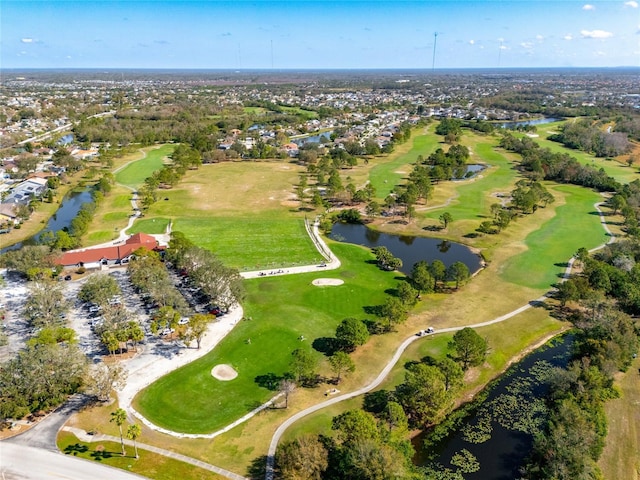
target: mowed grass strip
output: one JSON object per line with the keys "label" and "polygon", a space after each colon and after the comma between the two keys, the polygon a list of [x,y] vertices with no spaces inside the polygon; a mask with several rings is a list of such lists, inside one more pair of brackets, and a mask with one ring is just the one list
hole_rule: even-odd
{"label": "mowed grass strip", "polygon": [[142,184],[147,177],[151,176],[153,172],[162,168],[167,157],[173,152],[175,145],[167,144],[154,149],[147,150],[145,155],[142,159],[133,161],[117,172],[115,176],[116,182],[132,188],[136,188]]}
{"label": "mowed grass strip", "polygon": [[175,219],[173,230],[185,232],[188,238],[196,244],[213,252],[226,264],[244,271],[321,263],[323,258],[318,252],[306,231],[303,220],[299,218],[272,218],[268,220],[260,216],[248,216],[203,219],[186,217]]}
{"label": "mowed grass strip", "polygon": [[153,452],[138,448],[139,459],[135,459],[133,446],[126,446],[126,456],[121,456],[121,443],[111,441],[87,443],[78,440],[76,436],[69,432],[60,432],[57,441],[58,448],[65,454],[79,458],[96,462],[140,475],[144,477],[160,480],[173,480],[178,478],[184,480],[217,480],[225,478],[207,470]]}
{"label": "mowed grass strip", "polygon": [[564,269],[564,265],[581,246],[590,249],[607,242],[609,238],[606,234],[602,226],[594,205],[603,198],[595,191],[572,185],[547,185],[551,192],[557,192],[565,196],[565,204],[557,207],[555,216],[541,224],[539,228],[528,235],[524,240],[526,251],[508,260],[502,270],[501,277],[508,282],[535,288],[546,288],[557,282]]}
{"label": "mowed grass strip", "polygon": [[[158,425],[176,431],[192,433],[208,433],[225,426],[272,397],[276,392],[260,386],[258,380],[270,375],[281,375],[289,369],[292,351],[298,348],[310,349],[314,339],[333,336],[338,322],[347,317],[367,318],[363,307],[382,304],[386,295],[384,291],[396,285],[395,273],[381,271],[368,262],[373,258],[369,251],[355,246],[338,244],[334,246],[337,255],[344,260],[342,268],[338,270],[283,277],[262,278],[246,281],[248,295],[245,305],[245,318],[252,318],[241,322],[210,354],[162,378],[140,393],[134,401],[135,407],[147,418]],[[211,368],[220,363],[231,364],[240,375],[234,380],[227,382],[218,381],[211,376]],[[312,280],[325,276],[343,278],[346,284],[336,287],[316,287],[311,284]],[[320,359],[322,354],[314,352]],[[302,335],[306,340],[298,340]]]}

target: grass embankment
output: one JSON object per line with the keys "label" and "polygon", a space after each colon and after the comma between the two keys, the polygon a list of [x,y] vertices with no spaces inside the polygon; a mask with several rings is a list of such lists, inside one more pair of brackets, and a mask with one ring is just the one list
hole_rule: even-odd
{"label": "grass embankment", "polygon": [[139,458],[135,459],[133,446],[126,446],[127,455],[121,456],[121,445],[117,442],[108,441],[87,443],[80,441],[71,432],[60,432],[57,441],[58,448],[65,454],[92,461],[131,472],[142,476],[159,480],[173,480],[177,478],[184,480],[216,480],[224,478],[214,473],[174,459],[139,448],[138,449]]}
{"label": "grass embankment", "polygon": [[[478,333],[489,341],[490,348],[485,363],[482,367],[468,371],[465,380],[465,385],[459,396],[461,401],[470,400],[480,389],[517,359],[530,347],[553,335],[560,333],[565,327],[563,323],[551,318],[543,308],[537,308],[528,310],[508,321],[510,335],[505,333],[505,324],[498,324],[477,329]],[[428,357],[441,360],[449,353],[448,344],[453,334],[436,334],[413,343],[402,356],[385,381],[374,391],[391,390],[404,381],[407,363]],[[290,440],[302,434],[320,434],[331,435],[331,418],[350,409],[362,408],[363,396],[352,400],[335,405],[309,416],[293,425],[286,433],[282,440]]]}
{"label": "grass embankment", "polygon": [[616,385],[620,393],[620,398],[606,401],[605,408],[608,424],[608,432],[604,449],[600,459],[599,464],[605,479],[620,479],[637,480],[640,476],[640,414],[640,383],[638,377],[640,362],[638,357],[624,374],[617,374]]}

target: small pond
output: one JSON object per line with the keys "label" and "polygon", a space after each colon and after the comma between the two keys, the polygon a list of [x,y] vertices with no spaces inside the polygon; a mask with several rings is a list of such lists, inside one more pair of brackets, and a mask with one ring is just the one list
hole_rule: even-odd
{"label": "small pond", "polygon": [[328,142],[330,139],[330,137],[333,132],[332,131],[328,131],[313,135],[292,139],[292,142],[300,146],[301,146],[307,143],[320,143],[323,136]]}
{"label": "small pond", "polygon": [[562,120],[558,118],[548,117],[535,119],[520,121],[504,122],[499,125],[503,128],[514,128],[521,125],[538,125],[556,122]]}
{"label": "small pond", "polygon": [[[479,405],[471,416],[464,420],[460,429],[452,433],[435,448],[435,462],[445,467],[455,470],[455,466],[450,463],[454,455],[464,449],[468,450],[478,461],[480,469],[472,473],[464,473],[465,480],[512,480],[521,476],[519,470],[530,453],[533,443],[533,434],[541,428],[546,417],[545,397],[548,391],[551,372],[553,367],[565,367],[569,361],[573,339],[572,334],[565,337],[535,351],[513,366],[490,387],[486,400]],[[428,464],[427,456],[434,453],[421,450],[426,435],[422,434],[412,440],[417,450],[416,463],[423,465]],[[509,332],[506,326],[505,333]]]}
{"label": "small pond", "polygon": [[446,240],[411,236],[403,236],[378,232],[368,228],[361,224],[335,223],[329,236],[333,240],[361,245],[371,248],[378,246],[384,246],[396,257],[401,259],[403,263],[401,270],[404,274],[409,274],[414,264],[420,261],[424,260],[430,263],[436,260],[441,260],[447,267],[455,262],[460,261],[466,264],[472,274],[482,267],[482,259],[467,246]]}
{"label": "small pond", "polygon": [[2,249],[0,253],[10,250],[15,250],[20,248],[24,245],[33,245],[37,244],[42,234],[50,231],[54,233],[69,227],[72,221],[76,216],[84,203],[93,201],[91,191],[88,189],[80,192],[71,192],[64,198],[59,208],[56,212],[49,220],[44,228],[32,237],[26,240]]}

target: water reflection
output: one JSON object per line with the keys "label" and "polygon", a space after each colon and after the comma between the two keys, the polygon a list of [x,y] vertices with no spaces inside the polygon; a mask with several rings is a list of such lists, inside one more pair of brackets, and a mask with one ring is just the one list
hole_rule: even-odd
{"label": "water reflection", "polygon": [[402,235],[402,236],[384,233],[370,229],[361,224],[348,224],[338,223],[333,226],[330,237],[337,241],[362,245],[371,248],[378,246],[384,246],[396,257],[400,258],[404,264],[400,271],[409,275],[414,264],[423,260],[430,263],[437,259],[443,262],[446,267],[458,261],[464,262],[472,273],[480,269],[483,260],[467,246],[445,240],[430,238]]}

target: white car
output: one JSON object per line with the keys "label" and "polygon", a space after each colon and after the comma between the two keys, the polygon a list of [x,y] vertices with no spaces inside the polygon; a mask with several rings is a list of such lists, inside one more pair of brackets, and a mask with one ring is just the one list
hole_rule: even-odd
{"label": "white car", "polygon": [[190,319],[187,317],[183,317],[178,321],[178,325],[185,325],[189,323]]}

